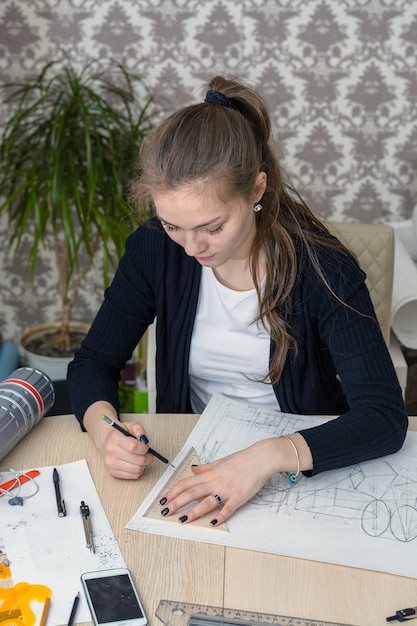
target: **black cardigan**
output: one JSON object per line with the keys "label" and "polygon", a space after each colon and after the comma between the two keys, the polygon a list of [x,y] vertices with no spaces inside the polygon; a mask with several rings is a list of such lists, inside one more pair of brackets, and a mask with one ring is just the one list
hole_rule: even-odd
{"label": "black cardigan", "polygon": [[[301,431],[312,452],[314,465],[313,474],[392,453],[400,448],[404,440],[408,422],[401,391],[389,353],[378,325],[362,271],[350,256],[322,247],[319,252],[321,266],[337,299],[318,277],[307,256],[300,254],[300,265],[290,311],[281,311],[298,341],[297,357],[290,350],[280,382],[273,388],[283,412],[317,415],[341,415],[338,419]],[[166,235],[157,219],[153,218],[127,238],[125,253],[88,334],[68,369],[68,387],[74,413],[81,424],[86,408],[98,400],[107,400],[119,411],[118,388],[120,373],[149,324],[157,317],[157,345],[156,368],[157,395],[156,408],[159,413],[190,413],[188,364],[189,352],[201,276],[201,265]]]}

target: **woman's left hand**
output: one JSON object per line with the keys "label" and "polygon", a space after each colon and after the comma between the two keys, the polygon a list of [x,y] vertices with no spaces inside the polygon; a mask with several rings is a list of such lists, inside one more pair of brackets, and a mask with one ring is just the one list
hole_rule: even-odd
{"label": "woman's left hand", "polygon": [[190,522],[213,511],[212,525],[219,525],[224,522],[240,507],[253,497],[276,471],[280,471],[280,444],[279,439],[269,439],[258,442],[243,450],[232,454],[209,464],[192,467],[194,475],[180,480],[160,501],[162,515],[174,515],[178,510],[194,501],[199,501],[196,505],[190,509],[179,519],[183,522]]}

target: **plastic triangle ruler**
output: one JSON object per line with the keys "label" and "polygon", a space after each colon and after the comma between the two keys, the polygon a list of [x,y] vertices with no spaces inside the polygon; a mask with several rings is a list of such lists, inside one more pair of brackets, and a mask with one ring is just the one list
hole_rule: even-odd
{"label": "plastic triangle ruler", "polygon": [[[142,517],[179,524],[178,518],[185,513],[189,509],[196,503],[192,503],[186,507],[184,507],[171,516],[163,517],[160,512],[164,508],[159,502],[161,499],[180,479],[192,476],[193,474],[191,467],[193,465],[199,465],[200,461],[194,448],[191,448],[175,470],[169,477],[160,491]],[[226,522],[217,526],[211,526],[210,521],[216,516],[216,509],[208,514],[188,523],[184,524],[211,529],[215,532],[221,531],[228,532]]]}

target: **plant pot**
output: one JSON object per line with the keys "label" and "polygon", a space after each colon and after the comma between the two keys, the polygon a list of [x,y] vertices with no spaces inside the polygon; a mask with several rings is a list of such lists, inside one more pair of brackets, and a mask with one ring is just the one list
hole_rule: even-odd
{"label": "plant pot", "polygon": [[[20,350],[24,365],[40,370],[49,376],[52,381],[66,380],[68,363],[73,359],[73,351],[70,355],[62,356],[46,356],[42,354],[38,354],[27,347],[30,342],[52,334],[60,329],[61,323],[50,323],[33,327],[23,334],[20,340]],[[76,333],[79,340],[78,344],[89,329],[89,324],[78,322],[70,322],[70,333]],[[75,345],[74,350],[79,346]]]}

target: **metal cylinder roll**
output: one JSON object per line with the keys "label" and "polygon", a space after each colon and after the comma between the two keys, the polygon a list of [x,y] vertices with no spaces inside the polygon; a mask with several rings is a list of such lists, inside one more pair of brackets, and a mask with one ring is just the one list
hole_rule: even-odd
{"label": "metal cylinder roll", "polygon": [[17,368],[7,379],[0,383],[0,460],[4,458],[25,435],[38,423],[46,412],[53,406],[55,399],[55,392],[52,382],[48,376],[39,370],[28,367]]}

